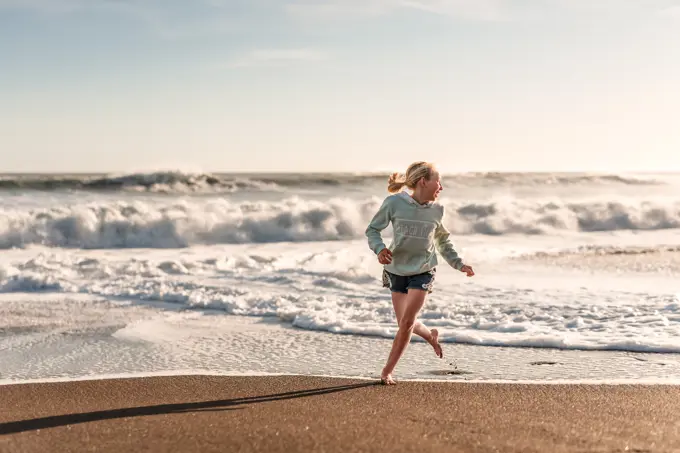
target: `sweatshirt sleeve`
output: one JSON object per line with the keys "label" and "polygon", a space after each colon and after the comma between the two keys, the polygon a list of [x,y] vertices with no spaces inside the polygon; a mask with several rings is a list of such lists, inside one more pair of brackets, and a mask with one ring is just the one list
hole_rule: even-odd
{"label": "sweatshirt sleeve", "polygon": [[386,198],[379,209],[370,222],[365,232],[368,239],[368,243],[369,247],[377,256],[386,246],[383,241],[381,235],[381,231],[387,228],[391,220],[391,206],[390,199]]}
{"label": "sweatshirt sleeve", "polygon": [[435,242],[438,250],[441,255],[454,269],[459,270],[464,266],[463,260],[459,256],[450,239],[450,233],[443,224],[444,218],[442,220],[437,227],[435,231]]}

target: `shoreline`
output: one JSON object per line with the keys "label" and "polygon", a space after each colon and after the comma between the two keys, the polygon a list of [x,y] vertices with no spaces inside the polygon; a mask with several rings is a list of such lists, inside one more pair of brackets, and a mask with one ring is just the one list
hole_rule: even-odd
{"label": "shoreline", "polygon": [[[168,371],[109,374],[85,376],[40,378],[20,380],[0,379],[0,388],[4,387],[21,385],[54,384],[99,381],[127,380],[157,378],[205,377],[222,378],[250,378],[285,377],[307,379],[326,379],[369,382],[379,381],[379,377],[333,375],[289,373],[281,372],[237,372],[229,373],[198,370],[172,370]],[[583,379],[505,379],[482,379],[466,378],[462,379],[430,378],[399,378],[398,382],[413,383],[460,384],[519,385],[532,386],[669,386],[680,386],[680,377],[666,379],[656,378]]]}
{"label": "shoreline", "polygon": [[680,387],[655,385],[543,385],[402,381],[396,386],[380,386],[377,380],[341,379],[301,376],[280,376],[238,377],[185,375],[175,376],[10,385],[2,388],[4,403],[0,416],[0,451],[27,452],[60,451],[240,451],[263,452],[305,451],[343,452],[350,451],[449,451],[472,452],[505,451],[676,451],[680,443],[677,414],[680,409]]}

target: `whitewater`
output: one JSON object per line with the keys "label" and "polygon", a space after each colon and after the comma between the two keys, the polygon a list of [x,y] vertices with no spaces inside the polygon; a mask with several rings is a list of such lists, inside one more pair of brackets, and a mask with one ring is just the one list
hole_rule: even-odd
{"label": "whitewater", "polygon": [[[389,294],[380,284],[380,266],[368,248],[363,231],[384,198],[387,175],[365,174],[192,174],[173,172],[116,175],[0,175],[0,382],[193,372],[225,374],[309,374],[374,378],[381,367],[396,331]],[[446,359],[438,360],[425,342],[415,337],[396,373],[403,378],[496,381],[666,381],[680,375],[680,175],[668,174],[471,173],[444,176],[441,200],[455,246],[477,275],[469,280],[440,261],[434,292],[419,315],[424,324],[439,329]]]}

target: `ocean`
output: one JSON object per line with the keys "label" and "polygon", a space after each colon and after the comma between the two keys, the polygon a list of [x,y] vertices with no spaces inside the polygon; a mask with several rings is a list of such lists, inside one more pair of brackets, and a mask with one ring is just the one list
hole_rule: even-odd
{"label": "ocean", "polygon": [[[388,291],[381,286],[381,267],[368,247],[363,231],[386,195],[387,174],[215,174],[154,172],[146,174],[98,175],[0,175],[0,383],[164,374],[297,374],[377,378],[397,329]],[[415,336],[396,370],[395,378],[519,382],[675,382],[680,375],[680,174],[470,173],[443,175],[440,202],[446,209],[446,225],[459,252],[477,274],[469,279],[440,260],[435,286],[418,319],[439,330],[445,357],[439,360],[425,342]]]}

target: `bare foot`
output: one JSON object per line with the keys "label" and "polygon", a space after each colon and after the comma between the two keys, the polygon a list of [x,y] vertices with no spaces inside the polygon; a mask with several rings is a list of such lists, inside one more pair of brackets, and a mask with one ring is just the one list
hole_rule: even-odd
{"label": "bare foot", "polygon": [[381,383],[384,385],[396,385],[396,381],[392,378],[391,374],[385,374],[384,371],[381,375]]}
{"label": "bare foot", "polygon": [[439,334],[437,329],[431,329],[431,338],[432,338],[430,343],[433,347],[436,355],[440,358],[443,358],[443,350],[438,340],[438,336]]}

